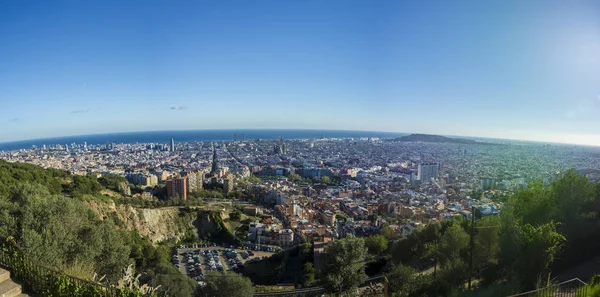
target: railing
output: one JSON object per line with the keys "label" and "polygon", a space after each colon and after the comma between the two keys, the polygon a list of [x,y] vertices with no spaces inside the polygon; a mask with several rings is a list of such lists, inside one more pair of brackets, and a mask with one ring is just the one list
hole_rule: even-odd
{"label": "railing", "polygon": [[543,288],[539,289],[508,296],[509,297],[575,297],[586,297],[588,288],[586,283],[577,278],[576,278],[557,284],[556,284]]}
{"label": "railing", "polygon": [[141,293],[134,290],[111,287],[67,275],[57,270],[47,267],[29,259],[23,250],[21,250],[12,238],[5,239],[0,236],[0,265],[11,271],[11,276],[22,283],[26,291],[39,294],[44,296],[103,297],[142,297]]}
{"label": "railing", "polygon": [[[322,287],[307,287],[307,288],[285,291],[263,292],[256,292],[253,296],[257,297],[261,296],[262,297],[278,297],[287,296],[306,297],[321,296],[325,293],[325,289]],[[384,281],[384,276],[381,274],[367,278],[361,285],[362,286],[377,283]]]}

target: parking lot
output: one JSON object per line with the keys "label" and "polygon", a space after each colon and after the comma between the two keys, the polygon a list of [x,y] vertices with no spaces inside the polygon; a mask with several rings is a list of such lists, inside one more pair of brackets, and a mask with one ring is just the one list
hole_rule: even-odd
{"label": "parking lot", "polygon": [[249,261],[257,261],[264,257],[268,257],[275,253],[275,249],[265,247],[266,251],[257,251],[255,246],[240,247],[230,246],[219,246],[215,245],[211,246],[201,245],[189,245],[185,246],[181,246],[175,250],[172,260],[173,264],[179,268],[180,272],[193,278],[201,284],[205,271],[233,271],[239,273],[243,273],[244,265]]}

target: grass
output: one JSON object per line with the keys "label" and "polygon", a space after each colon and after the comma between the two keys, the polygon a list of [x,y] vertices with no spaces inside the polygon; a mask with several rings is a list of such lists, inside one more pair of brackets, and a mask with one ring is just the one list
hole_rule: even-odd
{"label": "grass", "polygon": [[225,227],[233,234],[236,228],[237,228],[243,224],[241,223],[236,221],[226,220],[228,221],[224,222]]}

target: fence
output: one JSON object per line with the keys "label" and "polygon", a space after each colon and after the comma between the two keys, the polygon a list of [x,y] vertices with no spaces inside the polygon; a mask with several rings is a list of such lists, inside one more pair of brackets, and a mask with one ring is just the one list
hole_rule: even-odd
{"label": "fence", "polygon": [[[323,296],[325,293],[325,289],[322,287],[308,287],[308,288],[285,291],[263,292],[257,292],[252,296],[259,297],[306,297],[310,297]],[[383,275],[379,275],[373,276],[366,279],[361,285],[362,286],[372,285],[377,283],[384,282],[385,279]],[[380,294],[373,294],[368,296],[380,295],[385,296],[385,292]]]}
{"label": "fence", "polygon": [[11,276],[22,283],[25,290],[31,292],[46,296],[71,296],[76,297],[80,296],[101,297],[139,297],[143,295],[140,292],[133,290],[111,287],[67,275],[57,270],[46,267],[30,259],[17,245],[12,238],[5,239],[0,236],[0,265],[11,271]]}
{"label": "fence", "polygon": [[577,278],[560,283],[552,285],[544,288],[539,289],[521,293],[514,295],[508,297],[587,297],[587,293],[588,288],[586,283]]}

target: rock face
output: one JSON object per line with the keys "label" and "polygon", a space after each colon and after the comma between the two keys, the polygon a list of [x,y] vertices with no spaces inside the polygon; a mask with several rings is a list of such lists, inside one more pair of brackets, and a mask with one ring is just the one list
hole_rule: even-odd
{"label": "rock face", "polygon": [[191,230],[196,233],[196,227],[202,227],[206,223],[197,223],[197,212],[178,207],[168,207],[151,209],[134,207],[129,205],[116,205],[113,203],[102,203],[88,202],[87,205],[103,219],[110,218],[114,220],[117,227],[127,230],[137,230],[141,236],[147,236],[152,242],[156,243],[169,240],[179,241],[187,231]]}

